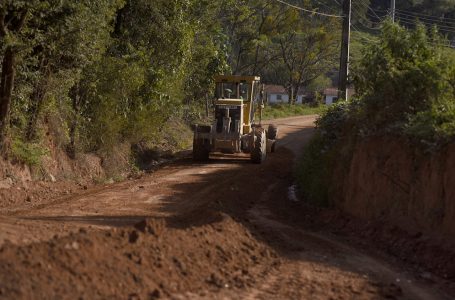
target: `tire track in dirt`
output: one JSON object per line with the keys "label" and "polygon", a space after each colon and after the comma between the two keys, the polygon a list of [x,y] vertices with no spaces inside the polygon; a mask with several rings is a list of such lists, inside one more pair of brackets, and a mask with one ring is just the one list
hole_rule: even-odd
{"label": "tire track in dirt", "polygon": [[422,283],[416,283],[417,279],[411,274],[394,268],[386,262],[378,260],[344,243],[338,239],[322,233],[311,232],[285,224],[275,219],[273,214],[265,204],[270,200],[270,195],[275,195],[279,184],[275,183],[262,193],[261,199],[249,212],[253,222],[260,227],[281,244],[284,249],[282,254],[286,257],[279,269],[274,272],[258,287],[241,296],[245,299],[270,299],[279,295],[288,299],[303,299],[309,295],[314,299],[394,299],[425,300],[450,299],[450,297],[434,290],[435,289]]}

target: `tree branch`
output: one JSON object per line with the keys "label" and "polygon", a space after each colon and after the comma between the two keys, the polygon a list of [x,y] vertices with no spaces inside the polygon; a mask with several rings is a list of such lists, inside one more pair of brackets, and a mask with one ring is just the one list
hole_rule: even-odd
{"label": "tree branch", "polygon": [[12,29],[14,32],[18,32],[22,29],[25,24],[28,14],[28,9],[24,9],[21,13],[19,18],[17,22]]}
{"label": "tree branch", "polygon": [[0,37],[3,38],[7,35],[7,29],[5,25],[6,9],[4,5],[5,4],[3,4],[0,9]]}

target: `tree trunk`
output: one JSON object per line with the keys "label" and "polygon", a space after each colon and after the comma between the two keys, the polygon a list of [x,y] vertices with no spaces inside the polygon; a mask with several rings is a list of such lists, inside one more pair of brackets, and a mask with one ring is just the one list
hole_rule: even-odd
{"label": "tree trunk", "polygon": [[205,102],[206,117],[209,118],[210,114],[210,109],[209,111],[210,105],[210,99],[207,93],[205,96],[206,101]]}
{"label": "tree trunk", "polygon": [[77,83],[72,89],[70,93],[70,96],[72,100],[72,106],[74,115],[70,125],[69,127],[69,131],[70,143],[68,146],[68,154],[70,158],[74,159],[76,156],[76,137],[79,117],[80,105],[80,96],[79,83]]}
{"label": "tree trunk", "polygon": [[15,71],[15,53],[11,47],[8,47],[5,52],[2,64],[1,76],[0,89],[0,151],[3,152],[8,149],[8,136],[10,117],[10,109],[11,105],[12,93],[14,85]]}
{"label": "tree trunk", "polygon": [[37,125],[43,104],[46,93],[46,88],[49,77],[49,72],[45,71],[43,79],[39,81],[35,87],[33,92],[31,96],[31,107],[29,112],[30,114],[30,118],[27,126],[26,133],[26,138],[29,140],[33,140],[37,138]]}
{"label": "tree trunk", "polygon": [[289,99],[288,104],[291,105],[295,104],[295,90],[294,85],[291,85],[288,89]]}

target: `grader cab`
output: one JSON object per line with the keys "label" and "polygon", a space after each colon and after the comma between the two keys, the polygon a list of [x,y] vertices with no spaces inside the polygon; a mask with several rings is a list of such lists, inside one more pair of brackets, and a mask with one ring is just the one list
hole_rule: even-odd
{"label": "grader cab", "polygon": [[[263,90],[260,81],[260,77],[252,76],[230,76],[215,76],[216,90],[216,97],[214,101],[214,119],[212,125],[195,125],[193,144],[193,159],[199,161],[208,160],[211,152],[234,153],[250,153],[251,162],[260,163],[264,161],[268,152],[274,152],[275,148],[278,131],[276,126],[270,124],[267,130],[262,127],[261,123],[263,104]],[[255,117],[259,117],[259,123],[255,124]]]}

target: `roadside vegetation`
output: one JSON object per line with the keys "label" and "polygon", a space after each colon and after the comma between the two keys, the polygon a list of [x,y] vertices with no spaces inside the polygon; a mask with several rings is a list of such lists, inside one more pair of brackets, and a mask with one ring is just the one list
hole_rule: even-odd
{"label": "roadside vegetation", "polygon": [[[336,65],[339,40],[339,20],[328,21],[322,17],[304,18],[301,12],[274,1],[256,0],[252,1],[224,0],[209,1],[87,0],[76,1],[62,0],[11,0],[0,3],[0,58],[2,62],[0,96],[0,151],[2,156],[19,163],[38,166],[42,158],[50,153],[65,152],[71,160],[83,153],[95,153],[105,159],[121,149],[170,148],[177,150],[186,147],[191,138],[190,125],[206,117],[213,93],[213,77],[217,74],[252,74],[261,76],[264,81],[284,85],[295,90],[312,82]],[[289,108],[287,113],[300,114],[300,108]],[[279,115],[274,108],[269,115]]]}
{"label": "roadside vegetation", "polygon": [[[18,163],[39,166],[43,157],[63,152],[72,160],[85,153],[94,153],[102,157],[103,162],[120,149],[153,149],[178,150],[186,147],[191,139],[190,125],[207,118],[213,93],[213,76],[217,74],[252,74],[261,76],[263,82],[282,85],[294,96],[289,105],[267,108],[264,118],[273,118],[305,114],[320,114],[324,109],[294,105],[299,92],[312,86],[330,85],[339,61],[340,19],[306,14],[277,1],[261,0],[244,1],[236,0],[199,1],[93,0],[11,0],[0,3],[0,57],[1,63],[0,98],[0,152],[3,157]],[[449,79],[452,61],[448,52],[432,46],[441,40],[434,34],[426,34],[422,28],[411,34],[404,29],[389,26],[380,41],[365,33],[353,34],[355,58],[359,70],[354,70],[356,89],[361,103],[352,102],[353,108],[348,120],[357,124],[356,130],[363,135],[399,127],[401,131],[432,144],[453,133],[453,106],[448,100],[452,83]],[[289,0],[290,4],[314,10],[311,3]],[[353,16],[353,21],[357,27],[367,14],[364,10],[362,15]],[[326,7],[338,11],[339,5],[334,1]],[[370,40],[374,42],[364,51],[359,49]],[[387,66],[387,72],[375,72]],[[393,123],[387,118],[392,111]]]}
{"label": "roadside vegetation", "polygon": [[351,101],[337,103],[329,108],[317,121],[317,134],[306,148],[297,173],[302,187],[309,199],[324,205],[328,204],[327,194],[335,178],[332,178],[334,162],[345,161],[347,167],[351,158],[352,148],[358,140],[374,136],[388,135],[405,138],[424,151],[433,151],[444,145],[455,140],[455,51],[442,47],[444,40],[436,31],[428,31],[420,25],[414,30],[408,30],[396,24],[384,23],[379,41],[370,43],[363,50],[363,57],[354,65],[353,76],[356,95]]}
{"label": "roadside vegetation", "polygon": [[279,104],[275,105],[268,105],[264,108],[263,113],[263,119],[267,120],[272,119],[282,118],[295,116],[308,115],[313,115],[317,114],[318,115],[322,113],[326,110],[326,106],[324,105],[297,104],[293,105],[285,104]]}

